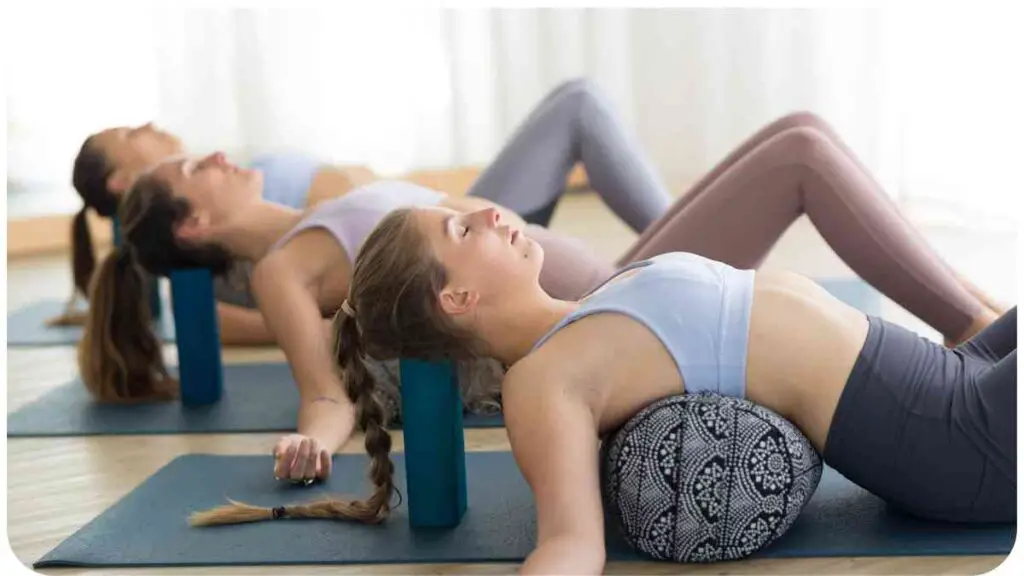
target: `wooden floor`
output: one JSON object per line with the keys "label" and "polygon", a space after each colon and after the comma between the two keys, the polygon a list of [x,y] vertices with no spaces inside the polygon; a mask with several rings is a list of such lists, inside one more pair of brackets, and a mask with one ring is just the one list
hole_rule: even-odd
{"label": "wooden floor", "polygon": [[[103,511],[176,456],[193,452],[228,454],[267,454],[279,434],[219,434],[215,435],[135,436],[7,440],[8,530],[11,549],[23,564],[29,565]],[[686,566],[658,563],[609,563],[608,574],[772,574],[981,574],[999,565],[1005,557],[938,557],[838,558],[748,561],[700,566]],[[43,573],[104,574],[293,574],[493,574],[514,572],[514,565],[429,565],[323,566],[162,569],[47,569]],[[9,413],[75,375],[73,348],[44,349],[9,349],[7,355],[7,400]],[[581,235],[612,256],[625,249],[634,236],[620,223],[609,217],[599,203],[587,197],[570,200],[557,214],[555,227]],[[64,258],[13,262],[8,266],[8,306],[16,306],[43,296],[65,296],[70,280]],[[794,230],[779,246],[777,263],[790,259],[806,267],[810,261],[828,251],[821,246],[807,247],[817,241],[806,228]],[[467,430],[467,450],[509,449],[503,430]],[[225,362],[284,358],[278,350],[226,350]],[[353,440],[344,452],[357,452],[363,443]],[[396,434],[396,450],[402,450],[401,433]]]}

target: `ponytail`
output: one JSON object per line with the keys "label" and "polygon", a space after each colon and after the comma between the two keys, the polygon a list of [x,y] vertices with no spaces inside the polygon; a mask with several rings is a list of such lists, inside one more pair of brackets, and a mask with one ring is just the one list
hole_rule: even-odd
{"label": "ponytail", "polygon": [[361,501],[330,498],[272,508],[255,506],[230,500],[230,504],[192,514],[189,519],[191,526],[206,526],[252,522],[285,518],[311,518],[353,520],[369,524],[381,523],[391,514],[390,496],[395,489],[393,481],[394,465],[390,458],[392,444],[391,437],[385,426],[386,416],[384,404],[375,392],[374,380],[365,366],[358,325],[354,315],[346,302],[334,319],[335,352],[349,398],[356,406],[356,425],[365,431],[365,448],[371,460],[369,474],[374,490],[368,499]]}
{"label": "ponytail", "polygon": [[74,217],[71,230],[72,264],[74,287],[62,314],[46,321],[47,326],[81,326],[85,324],[87,317],[84,313],[75,310],[75,305],[79,295],[87,297],[89,285],[95,266],[95,257],[86,215],[87,207],[83,207]]}
{"label": "ponytail", "polygon": [[87,296],[92,275],[95,268],[95,256],[87,216],[88,207],[83,207],[75,216],[72,225],[71,237],[72,251],[72,270],[75,287],[80,291],[83,296]]}
{"label": "ponytail", "polygon": [[83,337],[78,346],[78,361],[80,373],[88,391],[99,401],[125,403],[173,399],[177,397],[178,384],[169,374],[164,362],[160,343],[153,331],[151,313],[146,297],[151,279],[142,273],[131,249],[116,248],[103,262],[90,284],[90,303]]}

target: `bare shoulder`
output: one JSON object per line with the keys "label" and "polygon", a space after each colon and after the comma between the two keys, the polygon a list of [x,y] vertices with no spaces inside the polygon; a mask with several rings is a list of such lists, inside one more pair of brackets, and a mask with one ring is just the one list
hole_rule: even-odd
{"label": "bare shoulder", "polygon": [[575,385],[575,377],[571,371],[558,368],[558,366],[540,361],[536,358],[528,358],[514,366],[507,372],[502,388],[502,400],[505,423],[515,453],[532,444],[538,449],[547,442],[546,437],[573,421],[584,435],[597,432],[596,421],[584,395],[578,393],[579,387]]}
{"label": "bare shoulder", "polygon": [[548,406],[573,402],[585,408],[602,430],[614,426],[637,409],[654,399],[684,388],[681,375],[675,362],[659,338],[642,324],[622,313],[600,313],[582,318],[562,328],[510,371],[510,377],[502,389],[503,405],[509,427],[516,423],[515,410],[523,409],[523,420],[533,419],[548,410]]}
{"label": "bare shoulder", "polygon": [[502,407],[507,426],[515,426],[517,422],[537,415],[536,408],[557,397],[565,396],[572,377],[568,370],[556,362],[552,362],[549,354],[534,353],[527,356],[511,367],[505,375],[502,386]]}
{"label": "bare shoulder", "polygon": [[642,325],[622,314],[611,312],[602,312],[580,318],[560,329],[530,355],[527,359],[533,361],[530,370],[556,373],[562,378],[580,381],[599,379],[610,374],[613,367],[618,368],[634,364],[634,357],[651,344],[649,331]]}
{"label": "bare shoulder", "polygon": [[531,354],[510,368],[506,374],[502,386],[502,403],[505,422],[510,434],[514,434],[517,427],[524,425],[530,428],[536,428],[540,422],[554,417],[557,421],[557,412],[578,409],[591,413],[593,408],[590,396],[587,392],[588,385],[592,383],[592,368],[584,362],[567,362],[559,344],[544,348]]}
{"label": "bare shoulder", "polygon": [[268,282],[278,282],[284,279],[291,279],[307,286],[314,287],[323,284],[328,278],[338,275],[347,280],[350,269],[347,253],[344,249],[330,233],[323,229],[314,227],[300,232],[266,255],[253,268],[253,283],[261,276]]}
{"label": "bare shoulder", "polygon": [[512,454],[520,470],[533,492],[537,506],[539,544],[566,538],[587,542],[590,549],[603,549],[603,530],[597,459],[599,440],[597,420],[585,399],[575,392],[571,373],[549,363],[538,361],[539,357],[525,359],[508,371],[503,388],[503,410]]}

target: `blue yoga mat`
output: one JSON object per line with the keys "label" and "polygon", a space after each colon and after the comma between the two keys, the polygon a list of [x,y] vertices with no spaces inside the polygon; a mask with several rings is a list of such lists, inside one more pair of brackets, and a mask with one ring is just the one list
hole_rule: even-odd
{"label": "blue yoga mat", "polygon": [[[220,402],[203,407],[185,407],[177,401],[128,406],[97,403],[93,401],[78,378],[47,393],[35,401],[8,415],[8,437],[73,436],[143,434],[231,433],[295,431],[299,399],[297,389],[287,364],[282,363],[225,364],[224,371],[224,396]],[[463,425],[468,428],[504,426],[501,416],[486,416],[466,414]]]}
{"label": "blue yoga mat", "polygon": [[[75,345],[81,340],[83,329],[77,326],[53,327],[45,325],[48,321],[63,314],[66,302],[47,299],[28,304],[9,313],[7,318],[8,326],[8,347],[39,347]],[[165,342],[174,342],[175,334],[170,308],[165,306],[161,319],[156,324],[158,338]]]}
{"label": "blue yoga mat", "polygon": [[[191,512],[223,504],[229,498],[259,505],[276,506],[330,494],[365,497],[368,489],[365,455],[335,455],[334,475],[325,484],[303,488],[276,481],[271,477],[272,459],[268,456],[187,455],[177,458],[34,564],[35,568],[62,566],[120,567],[131,566],[194,566],[315,564],[520,562],[535,545],[535,510],[531,494],[509,452],[469,452],[467,457],[468,509],[460,525],[451,529],[412,530],[409,526],[407,502],[396,509],[388,522],[375,526],[328,520],[289,520],[193,529],[185,522]],[[855,556],[975,555],[1008,554],[1015,540],[1015,525],[966,526],[923,521],[888,511],[882,501],[857,487],[830,468],[825,470],[819,488],[789,532],[755,556],[777,558]],[[629,548],[609,524],[608,560],[643,560],[642,556]],[[394,454],[396,484],[403,495],[407,494],[403,454]]]}

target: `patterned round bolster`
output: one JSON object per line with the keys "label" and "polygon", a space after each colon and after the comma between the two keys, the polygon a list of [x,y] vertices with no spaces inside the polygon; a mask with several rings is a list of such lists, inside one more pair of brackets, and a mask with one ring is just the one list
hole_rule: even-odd
{"label": "patterned round bolster", "polygon": [[812,445],[794,425],[777,414],[746,400],[707,393],[676,395],[659,400],[639,412],[606,439],[602,447],[602,491],[609,516],[615,520],[622,535],[633,548],[655,559],[691,563],[735,560],[747,557],[780,538],[790,527],[816,489],[822,473],[822,461]]}

